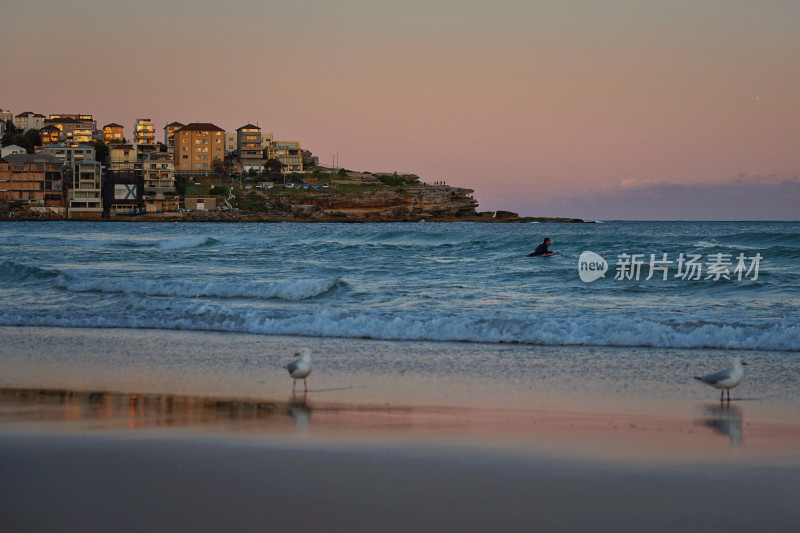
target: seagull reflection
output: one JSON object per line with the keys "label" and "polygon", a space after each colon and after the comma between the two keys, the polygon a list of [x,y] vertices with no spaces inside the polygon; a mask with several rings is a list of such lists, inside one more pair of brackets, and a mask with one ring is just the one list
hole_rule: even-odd
{"label": "seagull reflection", "polygon": [[306,401],[306,396],[305,394],[301,397],[293,396],[287,405],[286,410],[287,415],[291,418],[297,427],[298,430],[304,431],[308,430],[310,426],[311,408]]}
{"label": "seagull reflection", "polygon": [[718,433],[728,436],[732,446],[737,446],[741,443],[743,436],[743,420],[742,411],[739,407],[725,403],[726,404],[710,404],[706,406],[706,418],[700,422],[704,425],[712,429]]}

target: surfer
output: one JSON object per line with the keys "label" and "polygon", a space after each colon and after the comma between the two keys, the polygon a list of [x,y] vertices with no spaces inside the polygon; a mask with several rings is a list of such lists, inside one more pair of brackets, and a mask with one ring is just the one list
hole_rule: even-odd
{"label": "surfer", "polygon": [[537,247],[534,252],[528,255],[528,257],[544,256],[553,254],[556,252],[551,252],[548,248],[552,241],[548,238],[545,238],[543,242],[539,245]]}

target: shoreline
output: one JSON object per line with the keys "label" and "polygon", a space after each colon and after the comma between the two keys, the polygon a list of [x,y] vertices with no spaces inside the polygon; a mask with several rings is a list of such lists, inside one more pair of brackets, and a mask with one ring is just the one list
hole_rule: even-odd
{"label": "shoreline", "polygon": [[[495,531],[529,531],[533,528],[551,531],[750,531],[755,527],[777,532],[794,531],[800,515],[795,500],[800,481],[800,427],[796,398],[789,395],[783,418],[777,396],[759,389],[765,381],[755,373],[735,401],[722,404],[693,383],[627,382],[642,369],[633,368],[623,381],[603,379],[633,361],[646,360],[653,374],[675,368],[681,351],[528,347],[290,337],[188,331],[3,327],[0,363],[0,514],[8,531],[210,531]],[[282,366],[299,343],[313,347],[316,359],[307,394],[291,395],[292,385]],[[586,365],[604,364],[604,374],[584,379]],[[511,376],[486,370],[514,364]],[[782,354],[766,354],[761,359],[765,365]]]}

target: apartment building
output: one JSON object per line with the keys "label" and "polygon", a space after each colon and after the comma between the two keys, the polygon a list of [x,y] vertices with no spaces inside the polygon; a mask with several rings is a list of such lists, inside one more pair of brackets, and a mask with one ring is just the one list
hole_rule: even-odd
{"label": "apartment building", "polygon": [[115,123],[110,123],[103,126],[103,141],[107,144],[116,143],[120,143],[124,142],[124,134],[123,132],[124,128],[122,125]]}
{"label": "apartment building", "polygon": [[55,157],[65,165],[71,168],[75,162],[83,160],[95,160],[95,148],[91,145],[83,144],[75,142],[63,142],[44,147],[42,148],[41,152]]}
{"label": "apartment building", "polygon": [[23,201],[33,205],[61,205],[63,179],[61,162],[51,156],[42,154],[12,154],[0,159],[0,201]]}
{"label": "apartment building", "polygon": [[274,141],[267,147],[267,154],[269,159],[277,159],[284,165],[282,172],[286,173],[293,172],[303,172],[302,150],[299,142],[293,141]]}
{"label": "apartment building", "polygon": [[146,212],[154,212],[174,210],[179,209],[179,200],[175,189],[174,166],[173,154],[166,152],[156,152],[145,155],[142,162],[145,197]]}
{"label": "apartment building", "polygon": [[166,152],[157,152],[144,155],[143,162],[143,168],[144,186],[146,190],[151,189],[161,189],[174,190],[174,164],[173,155]]}
{"label": "apartment building", "polygon": [[44,122],[46,118],[44,115],[27,111],[14,116],[14,126],[24,131],[31,129],[40,129],[45,126]]}
{"label": "apartment building", "polygon": [[244,171],[254,168],[259,169],[263,168],[264,161],[260,127],[248,124],[237,129],[237,145],[238,157]]}
{"label": "apartment building", "polygon": [[174,153],[174,132],[184,126],[182,123],[175,121],[166,125],[164,129],[164,143],[167,147],[167,151],[170,153]]}
{"label": "apartment building", "polygon": [[191,123],[175,131],[174,165],[176,173],[185,174],[189,173],[196,174],[210,174],[212,161],[217,158],[224,159],[225,137],[225,131],[214,124],[208,123]]}
{"label": "apartment building", "polygon": [[136,123],[134,129],[134,144],[144,144],[151,145],[155,144],[155,127],[149,118],[136,119]]}
{"label": "apartment building", "polygon": [[101,164],[97,161],[85,159],[75,162],[72,166],[72,176],[68,191],[68,219],[93,220],[102,218],[103,211],[102,196],[102,171]]}
{"label": "apartment building", "polygon": [[109,147],[109,160],[108,169],[115,171],[133,171],[135,168],[137,160],[137,153],[135,147],[130,144],[116,144]]}

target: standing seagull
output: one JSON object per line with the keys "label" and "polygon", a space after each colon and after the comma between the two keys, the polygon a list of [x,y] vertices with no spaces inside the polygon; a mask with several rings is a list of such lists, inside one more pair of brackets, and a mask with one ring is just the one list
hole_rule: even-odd
{"label": "standing seagull", "polygon": [[305,392],[308,392],[306,379],[310,374],[312,369],[311,356],[311,349],[307,347],[302,347],[299,352],[294,354],[295,357],[299,357],[299,359],[291,362],[284,367],[288,370],[290,376],[295,380],[293,383],[293,395],[295,391],[296,380],[303,379],[305,388]]}
{"label": "standing seagull", "polygon": [[748,365],[738,357],[734,357],[730,368],[713,373],[705,376],[699,377],[695,376],[696,379],[713,387],[721,390],[721,394],[720,401],[723,401],[724,390],[727,390],[728,398],[730,402],[730,389],[734,388],[740,384],[744,376],[744,371],[743,366]]}

